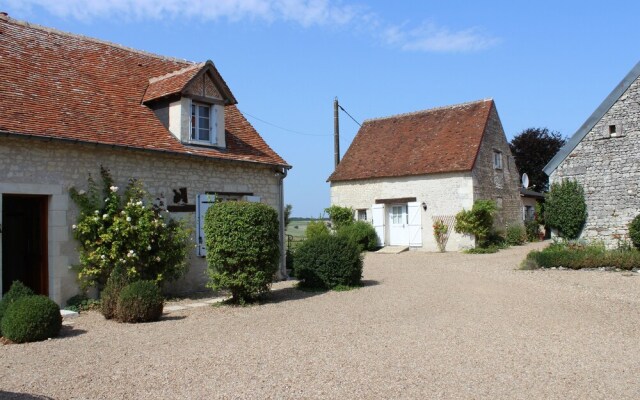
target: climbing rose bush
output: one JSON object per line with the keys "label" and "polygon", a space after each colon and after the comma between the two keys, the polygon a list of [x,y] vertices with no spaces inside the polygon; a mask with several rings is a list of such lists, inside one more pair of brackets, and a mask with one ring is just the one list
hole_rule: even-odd
{"label": "climbing rose bush", "polygon": [[80,263],[77,267],[78,277],[83,289],[94,286],[102,289],[114,268],[119,265],[125,270],[129,280],[152,280],[160,284],[183,276],[187,268],[186,260],[190,239],[189,231],[162,211],[146,203],[145,199],[150,198],[138,180],[131,179],[122,197],[107,168],[101,167],[102,187],[102,197],[95,182],[90,177],[87,191],[71,189],[69,193],[80,209],[80,215],[77,222],[73,227],[74,236],[79,243]]}

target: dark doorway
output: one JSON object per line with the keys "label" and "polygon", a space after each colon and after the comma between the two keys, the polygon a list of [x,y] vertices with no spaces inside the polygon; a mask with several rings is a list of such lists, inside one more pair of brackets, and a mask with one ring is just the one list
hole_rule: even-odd
{"label": "dark doorway", "polygon": [[32,195],[16,195],[4,194],[2,200],[2,294],[6,293],[14,280],[18,280],[38,293],[48,295],[47,230],[47,219],[48,197]]}

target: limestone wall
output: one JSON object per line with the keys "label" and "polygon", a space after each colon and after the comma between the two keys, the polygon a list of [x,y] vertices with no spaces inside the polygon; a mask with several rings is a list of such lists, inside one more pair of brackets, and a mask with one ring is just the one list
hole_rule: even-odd
{"label": "limestone wall", "polygon": [[[77,208],[69,198],[68,191],[69,187],[86,188],[88,174],[98,177],[101,164],[110,169],[118,187],[124,188],[129,178],[134,177],[139,178],[153,197],[164,197],[168,205],[173,204],[173,189],[187,187],[188,204],[195,204],[197,193],[212,192],[230,192],[251,193],[262,198],[263,202],[277,209],[279,205],[278,178],[271,167],[253,163],[225,162],[165,154],[50,141],[34,140],[9,136],[0,138],[0,210],[2,209],[2,193],[23,194],[49,195],[48,238],[49,292],[51,298],[61,304],[77,292],[75,275],[68,267],[78,262],[77,244],[72,235],[71,227],[77,220]],[[197,257],[194,250],[190,257],[190,269],[186,277],[172,286],[174,292],[202,289],[206,281],[206,264],[203,258]],[[186,220],[189,226],[195,228],[195,212],[178,212],[172,216]]]}
{"label": "limestone wall", "polygon": [[[351,207],[355,210],[366,209],[369,221],[372,214],[371,208],[377,199],[407,198],[414,196],[419,203],[425,202],[427,206],[427,211],[421,211],[422,235],[422,249],[429,251],[438,251],[433,234],[433,216],[453,216],[464,208],[468,209],[472,207],[473,201],[472,179],[470,173],[449,173],[419,176],[350,181],[331,182],[331,204],[340,206]],[[473,247],[473,242],[469,236],[465,236],[454,233],[451,226],[451,234],[447,246],[447,250],[456,250]]]}
{"label": "limestone wall", "polygon": [[[640,211],[640,138],[640,83],[637,79],[619,99],[594,126],[551,175],[550,183],[558,182],[564,179],[575,179],[584,187],[589,217],[580,237],[592,241],[603,241],[609,248],[616,247],[620,241],[628,239],[628,224]],[[610,133],[613,124],[615,132]]]}

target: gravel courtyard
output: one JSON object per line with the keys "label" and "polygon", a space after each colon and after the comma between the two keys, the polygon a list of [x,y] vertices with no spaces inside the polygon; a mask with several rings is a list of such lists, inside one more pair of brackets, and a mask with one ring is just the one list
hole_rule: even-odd
{"label": "gravel courtyard", "polygon": [[276,283],[266,304],[240,308],[210,306],[173,312],[157,323],[130,325],[106,321],[96,312],[84,313],[63,329],[63,336],[49,341],[22,345],[0,345],[0,399],[214,399],[305,399],[434,398],[491,399],[640,399],[640,276],[636,273],[589,271],[522,271],[516,269],[528,251],[544,245],[534,244],[487,255],[443,254],[408,252],[395,255],[368,253],[365,259],[365,288],[346,292],[307,293],[291,288],[291,282]]}

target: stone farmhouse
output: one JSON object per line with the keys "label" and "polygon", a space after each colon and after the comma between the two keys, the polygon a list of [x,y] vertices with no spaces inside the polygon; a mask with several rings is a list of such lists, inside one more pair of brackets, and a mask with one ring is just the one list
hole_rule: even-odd
{"label": "stone farmhouse", "polygon": [[576,179],[584,188],[588,214],[587,220],[580,237],[589,240],[603,241],[608,248],[616,247],[621,241],[628,239],[628,224],[640,211],[640,62],[634,67],[604,100],[545,167],[544,171],[550,178],[551,184],[567,179]]}
{"label": "stone farmhouse", "polygon": [[[73,237],[72,226],[77,220],[78,210],[69,196],[69,187],[85,188],[89,174],[98,178],[101,164],[110,170],[118,186],[125,187],[129,178],[139,178],[160,207],[165,207],[173,218],[183,219],[193,229],[195,246],[190,258],[190,269],[186,277],[169,288],[175,292],[202,289],[207,281],[202,217],[212,199],[259,201],[277,208],[283,221],[283,180],[290,166],[266,143],[236,107],[237,101],[212,62],[195,63],[147,53],[94,39],[62,32],[12,19],[0,13],[0,70],[3,76],[0,91],[0,208],[2,292],[6,291],[13,280],[18,279],[61,304],[78,292],[75,273],[69,267],[78,262],[77,244]],[[284,262],[279,273],[284,276]]]}
{"label": "stone farmhouse", "polygon": [[464,249],[474,245],[474,238],[453,232],[454,216],[463,209],[470,209],[476,199],[491,199],[497,202],[499,210],[496,220],[496,227],[503,230],[506,224],[522,224],[522,206],[519,190],[519,176],[493,100],[478,101],[365,121],[341,161],[328,179],[331,187],[331,204],[352,207],[355,211],[357,219],[370,221],[375,226],[381,245],[404,246],[430,251],[438,250],[433,234],[433,224],[440,219],[449,227],[448,250]]}

